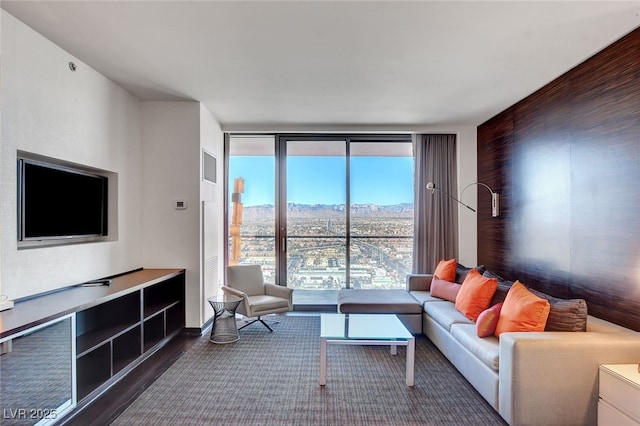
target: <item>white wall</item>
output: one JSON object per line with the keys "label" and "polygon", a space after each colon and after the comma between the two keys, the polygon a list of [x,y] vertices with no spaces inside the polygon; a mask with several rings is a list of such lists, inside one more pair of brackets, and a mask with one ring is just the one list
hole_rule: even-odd
{"label": "white wall", "polygon": [[[187,269],[186,280],[186,316],[187,326],[199,326],[200,313],[199,302],[200,291],[199,250],[200,221],[199,164],[200,129],[199,120],[200,107],[198,102],[142,102],[142,120],[143,124],[142,143],[143,149],[142,164],[143,174],[142,185],[145,189],[142,194],[143,206],[142,236],[143,246],[143,262],[146,267],[153,268],[178,267]],[[174,209],[175,200],[185,200],[188,208],[182,210]]]}
{"label": "white wall", "polygon": [[[205,298],[212,294],[204,289],[202,256],[204,244],[202,237],[202,201],[214,202],[218,208],[222,205],[222,186],[202,182],[202,148],[222,159],[223,136],[219,125],[211,113],[198,102],[142,102],[142,125],[143,213],[142,235],[143,247],[143,265],[152,268],[180,267],[187,269],[186,280],[186,327],[201,327],[213,313]],[[186,200],[187,208],[183,210],[175,209],[175,200]],[[221,161],[218,168],[218,182],[222,182]],[[220,264],[216,262],[217,274],[222,270]],[[217,248],[221,250],[222,241],[216,241]],[[214,283],[219,283],[219,276],[213,278]],[[216,235],[221,236],[222,232],[219,228]],[[222,225],[214,218],[217,227]]]}
{"label": "white wall", "polygon": [[200,162],[201,170],[200,198],[207,205],[205,217],[205,209],[201,209],[201,219],[202,227],[206,232],[201,235],[201,251],[203,283],[201,297],[202,311],[201,324],[203,324],[213,316],[213,311],[206,298],[218,295],[222,282],[224,263],[224,222],[223,218],[224,202],[224,135],[217,120],[209,110],[201,104],[200,111],[200,141],[201,149],[206,151],[216,159],[216,184],[203,180],[202,158]]}
{"label": "white wall", "polygon": [[[142,266],[140,225],[141,221],[141,149],[140,145],[141,117],[140,102],[124,90],[5,12],[0,11],[2,54],[0,92],[2,97],[1,132],[0,226],[2,261],[2,292],[12,299],[18,298],[130,270]],[[22,150],[118,173],[119,187],[118,241],[114,241],[17,250],[16,150]],[[77,72],[71,72],[68,65],[69,60],[78,64]]]}

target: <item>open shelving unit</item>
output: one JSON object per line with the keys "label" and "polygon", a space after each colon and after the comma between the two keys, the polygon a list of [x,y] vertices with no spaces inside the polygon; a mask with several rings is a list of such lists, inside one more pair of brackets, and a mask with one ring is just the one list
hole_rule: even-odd
{"label": "open shelving unit", "polygon": [[184,272],[164,278],[127,287],[127,291],[107,301],[76,312],[76,347],[77,391],[78,401],[107,386],[111,380],[128,371],[182,330],[185,326],[184,303]]}
{"label": "open shelving unit", "polygon": [[[91,404],[96,398],[182,331],[185,326],[185,269],[139,269],[111,277],[111,285],[89,286],[76,285],[16,302],[13,309],[0,312],[0,342],[7,346],[14,345],[39,344],[41,334],[49,339],[40,356],[53,365],[47,370],[60,372],[66,364],[68,372],[52,377],[40,373],[39,379],[51,382],[68,400],[61,408],[59,420],[64,416],[72,415],[75,409]],[[7,375],[8,367],[13,378],[10,396],[34,394],[33,398],[47,398],[47,386],[35,390],[31,381],[20,379],[32,375],[34,351],[23,352],[17,351],[0,363],[0,373]],[[7,398],[17,409],[24,406],[3,394],[3,403]],[[66,355],[68,363],[59,363]],[[55,325],[64,322],[62,328]]]}
{"label": "open shelving unit", "polygon": [[175,281],[178,277],[143,289],[143,332],[144,336],[143,341],[143,350],[145,353],[168,336],[172,336],[181,330],[184,326],[184,286],[176,285]]}

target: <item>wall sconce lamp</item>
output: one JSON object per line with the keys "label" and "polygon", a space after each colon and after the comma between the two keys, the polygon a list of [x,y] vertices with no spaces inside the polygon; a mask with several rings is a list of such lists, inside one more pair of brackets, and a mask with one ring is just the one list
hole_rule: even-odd
{"label": "wall sconce lamp", "polygon": [[[495,192],[487,185],[483,183],[476,182],[467,185],[463,189],[461,193],[460,198],[462,198],[464,193],[470,186],[477,185],[482,186],[486,188],[490,191],[491,195],[492,205],[492,217],[499,217],[499,193]],[[476,209],[473,208],[436,187],[435,183],[431,182],[427,182],[426,188],[431,191],[432,195],[437,189],[437,191],[464,206],[470,210],[476,213]]]}

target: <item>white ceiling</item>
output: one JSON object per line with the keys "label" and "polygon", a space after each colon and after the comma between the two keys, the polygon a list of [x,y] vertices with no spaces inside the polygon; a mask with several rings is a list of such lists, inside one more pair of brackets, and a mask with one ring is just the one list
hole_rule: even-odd
{"label": "white ceiling", "polygon": [[202,101],[227,130],[339,129],[349,127],[399,129],[478,125],[563,73],[640,25],[640,1],[429,1],[130,1],[3,1],[1,7],[142,100],[168,100],[185,99]]}

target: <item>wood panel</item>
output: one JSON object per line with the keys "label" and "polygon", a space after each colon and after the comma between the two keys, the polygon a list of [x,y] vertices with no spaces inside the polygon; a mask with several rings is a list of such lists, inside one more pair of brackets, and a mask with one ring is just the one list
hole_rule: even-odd
{"label": "wood panel", "polygon": [[478,261],[509,279],[520,279],[531,286],[560,297],[581,297],[586,299],[591,314],[640,331],[640,173],[640,28],[631,33],[478,128],[478,181],[495,183],[497,175],[509,182],[502,185],[509,190],[502,198],[502,215],[499,227],[492,224],[484,212],[478,214]]}
{"label": "wood panel", "polygon": [[491,199],[485,188],[478,187],[477,231],[478,239],[478,263],[486,266],[498,274],[505,275],[510,273],[511,257],[512,252],[510,244],[513,240],[510,230],[512,187],[512,181],[510,177],[513,137],[513,109],[506,110],[478,128],[478,133],[477,166],[479,181],[488,185],[500,195],[500,215],[494,219],[491,214]]}
{"label": "wood panel", "polygon": [[566,78],[560,78],[514,106],[513,157],[511,175],[513,189],[511,225],[514,237],[511,244],[513,253],[511,269],[522,282],[559,297],[569,295],[570,254],[570,154],[569,83]]}
{"label": "wood panel", "polygon": [[640,274],[640,213],[640,100],[640,30],[621,40],[613,47],[602,52],[571,73],[573,97],[571,107],[572,135],[572,151],[571,166],[572,176],[571,213],[572,235],[571,242],[572,252],[573,295],[591,298],[590,311],[597,316],[610,316],[619,323],[640,329]]}

